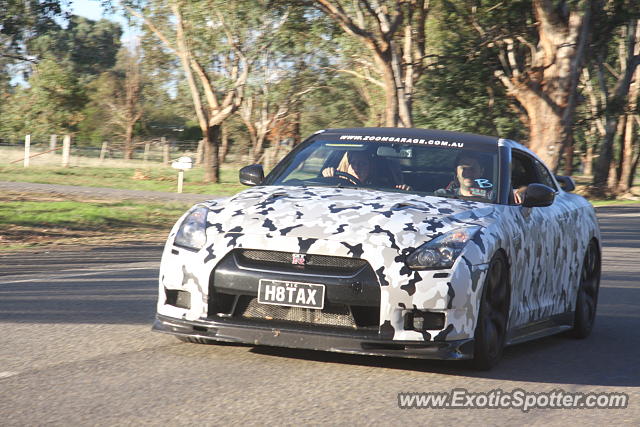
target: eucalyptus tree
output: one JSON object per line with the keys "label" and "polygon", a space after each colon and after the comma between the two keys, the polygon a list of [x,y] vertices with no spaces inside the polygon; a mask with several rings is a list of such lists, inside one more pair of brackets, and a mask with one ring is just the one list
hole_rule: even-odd
{"label": "eucalyptus tree", "polygon": [[256,162],[262,155],[268,139],[276,143],[283,139],[290,139],[298,143],[300,139],[300,122],[301,111],[311,93],[316,90],[326,90],[325,82],[326,66],[329,57],[335,57],[335,45],[331,39],[333,32],[332,23],[318,11],[299,5],[292,5],[282,2],[282,9],[287,18],[278,31],[274,33],[270,43],[261,53],[255,62],[253,72],[247,86],[247,96],[238,113],[245,124],[250,137],[252,148],[249,156]]}
{"label": "eucalyptus tree", "polygon": [[[385,97],[384,125],[394,127],[413,127],[413,100],[417,82],[425,70],[426,41],[425,24],[429,14],[429,0],[314,0],[316,6],[334,20],[345,32],[358,40],[368,51]],[[374,78],[363,73],[362,78],[371,80]]]}
{"label": "eucalyptus tree", "polygon": [[26,134],[32,134],[34,138],[45,138],[52,133],[62,134],[75,132],[78,125],[84,117],[82,110],[87,101],[84,88],[73,70],[73,66],[69,60],[63,59],[58,61],[46,58],[39,62],[28,80],[28,86],[19,86],[8,99],[2,110],[2,120],[0,127],[4,134],[16,139],[20,139]]}
{"label": "eucalyptus tree", "polygon": [[571,142],[575,109],[578,100],[577,87],[588,44],[593,10],[598,8],[598,2],[587,0],[518,0],[510,2],[481,2],[477,3],[457,2],[459,12],[467,17],[468,24],[477,30],[484,46],[493,52],[499,65],[494,69],[494,75],[505,87],[509,96],[515,98],[525,113],[529,131],[528,146],[539,155],[554,171],[558,168],[564,147]]}
{"label": "eucalyptus tree", "polygon": [[59,25],[54,21],[57,17],[61,18],[65,16],[61,7],[62,0],[0,0],[0,47],[0,57],[16,61],[33,61],[26,48],[26,42]]}
{"label": "eucalyptus tree", "polygon": [[143,116],[145,104],[144,93],[145,80],[141,68],[142,57],[139,47],[135,47],[123,47],[118,54],[118,61],[112,69],[100,75],[92,86],[94,90],[91,103],[94,108],[103,119],[103,123],[93,123],[109,132],[103,132],[104,136],[114,137],[123,141],[123,159],[131,159],[134,147],[133,139],[136,126]]}
{"label": "eucalyptus tree", "polygon": [[[598,154],[594,169],[593,186],[596,191],[601,193],[608,189],[613,192],[627,191],[632,177],[634,120],[633,110],[637,99],[637,84],[633,78],[640,63],[640,20],[636,17],[630,16],[617,8],[605,7],[600,15],[596,28],[598,37],[594,39],[593,53],[590,63],[591,72],[596,82],[593,86],[587,80],[587,88],[591,89],[589,99],[595,114],[594,120],[600,132],[600,142],[597,146]],[[614,159],[614,141],[617,133],[621,140],[618,166],[612,168],[611,164]],[[628,112],[630,121],[628,129],[626,123]]]}
{"label": "eucalyptus tree", "polygon": [[240,107],[244,99],[247,82],[254,63],[261,51],[270,43],[272,34],[278,30],[286,16],[280,8],[270,8],[269,2],[261,0],[241,0],[230,2],[219,0],[151,0],[140,2],[125,2],[125,8],[129,13],[143,21],[145,25],[162,43],[164,48],[178,58],[189,87],[195,111],[204,139],[205,182],[219,182],[219,160],[218,155],[221,124]]}

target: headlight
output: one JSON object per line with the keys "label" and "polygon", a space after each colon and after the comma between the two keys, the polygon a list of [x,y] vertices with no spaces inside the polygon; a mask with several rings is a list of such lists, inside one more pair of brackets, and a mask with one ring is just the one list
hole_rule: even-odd
{"label": "headlight", "polygon": [[174,241],[175,245],[197,250],[201,249],[206,244],[206,219],[208,211],[208,208],[204,207],[198,207],[186,216],[179,228]]}
{"label": "headlight", "polygon": [[480,226],[474,226],[470,227],[460,228],[448,232],[422,245],[408,256],[406,262],[409,268],[416,270],[435,269],[446,269],[451,268],[466,244],[480,228]]}

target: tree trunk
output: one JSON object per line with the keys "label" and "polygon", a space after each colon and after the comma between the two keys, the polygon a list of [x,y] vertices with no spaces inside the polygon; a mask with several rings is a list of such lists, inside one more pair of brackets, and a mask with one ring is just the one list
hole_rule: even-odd
{"label": "tree trunk", "polygon": [[[596,164],[593,183],[594,188],[604,190],[604,186],[609,183],[609,165],[613,157],[613,148],[615,133],[618,124],[619,110],[625,99],[628,96],[632,79],[640,59],[640,54],[633,54],[638,47],[640,36],[640,27],[637,20],[630,20],[627,26],[626,42],[620,42],[627,45],[628,51],[620,50],[626,57],[621,56],[620,60],[622,69],[620,75],[610,98],[606,100],[605,116],[607,116],[605,130],[606,128],[606,136],[600,147],[600,151],[598,160]],[[600,68],[599,73],[601,82],[604,81],[603,60],[601,59],[599,65]],[[612,188],[613,192],[618,188]]]}
{"label": "tree trunk", "polygon": [[526,110],[529,118],[529,126],[530,132],[527,146],[533,151],[555,172],[558,167],[561,153],[560,148],[565,145],[563,139],[564,128],[562,116],[556,109],[537,94],[531,94],[526,97],[521,97],[520,101]]}
{"label": "tree trunk", "polygon": [[124,160],[131,160],[133,153],[133,126],[127,124],[125,132],[125,139],[124,143],[123,156]]}
{"label": "tree trunk", "polygon": [[607,183],[607,187],[610,192],[617,187],[617,183],[616,179],[617,175],[616,172],[617,164],[614,158],[610,163],[608,180]]}
{"label": "tree trunk", "polygon": [[617,128],[617,116],[611,116],[607,118],[605,128],[605,136],[599,148],[598,156],[594,170],[593,184],[597,193],[601,195],[605,193],[609,184],[609,174],[613,156],[613,144],[615,135],[615,131]]}
{"label": "tree trunk", "polygon": [[624,144],[626,127],[626,115],[619,116],[617,133],[619,141],[618,142],[618,155],[616,163],[615,176],[615,186],[611,188],[615,192],[617,192],[617,188],[619,184],[621,176],[625,153],[625,148]]}
{"label": "tree trunk", "polygon": [[256,137],[251,139],[254,144],[252,152],[252,158],[254,163],[259,161],[262,156],[263,156],[264,152],[264,144],[266,137],[266,135],[259,134],[259,135],[254,136]]}
{"label": "tree trunk", "polygon": [[627,184],[630,190],[633,186],[636,173],[640,159],[640,147],[636,150],[636,154],[634,159],[632,162],[631,168],[627,183]]}
{"label": "tree trunk", "polygon": [[227,126],[223,123],[221,126],[221,142],[219,160],[220,165],[226,163],[226,158],[228,153],[229,147],[229,142],[228,131]]}
{"label": "tree trunk", "polygon": [[564,174],[567,176],[571,176],[573,173],[573,169],[574,147],[574,142],[572,137],[569,142],[565,147],[564,166]]}
{"label": "tree trunk", "polygon": [[528,45],[527,49],[531,50],[530,63],[522,64],[513,52],[517,50],[515,39],[504,38],[494,41],[500,49],[499,55],[504,69],[494,72],[510,93],[526,110],[529,120],[530,131],[528,147],[539,155],[554,172],[558,169],[561,154],[571,139],[573,119],[576,103],[576,92],[589,29],[591,14],[591,1],[578,1],[574,7],[562,9],[554,7],[553,2],[545,0],[533,0],[533,7],[537,23],[539,40],[537,46]]}
{"label": "tree trunk", "polygon": [[204,170],[205,174],[204,179],[206,183],[219,183],[220,179],[219,172],[219,149],[220,129],[220,125],[209,126],[204,133]]}
{"label": "tree trunk", "polygon": [[635,140],[636,138],[634,126],[635,121],[632,115],[627,115],[626,119],[624,136],[621,145],[623,148],[622,160],[620,170],[620,178],[618,181],[617,193],[622,194],[629,192],[633,178],[632,169],[634,157]]}
{"label": "tree trunk", "polygon": [[385,100],[384,123],[386,127],[397,127],[399,123],[399,101],[397,97],[395,77],[392,69],[386,58],[379,55],[376,58],[378,65],[383,71],[383,76]]}
{"label": "tree trunk", "polygon": [[[617,191],[621,194],[628,192],[632,187],[637,163],[634,164],[634,150],[635,152],[635,161],[637,162],[637,157],[640,152],[640,147],[636,148],[637,135],[636,131],[637,127],[636,118],[634,112],[637,111],[638,104],[638,100],[640,93],[640,68],[635,71],[634,81],[631,84],[629,90],[627,111],[632,112],[626,115],[626,126],[622,143],[624,150],[623,160],[621,170],[621,174]],[[640,45],[639,43],[634,51],[634,55],[640,53]]]}
{"label": "tree trunk", "polygon": [[583,162],[584,164],[583,175],[588,176],[592,176],[593,174],[593,165],[594,153],[593,144],[588,144],[588,145],[586,149],[585,157]]}

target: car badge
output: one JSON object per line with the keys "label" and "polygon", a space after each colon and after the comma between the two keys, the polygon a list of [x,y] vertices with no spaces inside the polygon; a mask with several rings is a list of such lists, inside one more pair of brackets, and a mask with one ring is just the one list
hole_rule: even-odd
{"label": "car badge", "polygon": [[306,258],[305,254],[294,253],[293,255],[292,253],[292,259],[291,263],[294,265],[305,265],[306,263]]}

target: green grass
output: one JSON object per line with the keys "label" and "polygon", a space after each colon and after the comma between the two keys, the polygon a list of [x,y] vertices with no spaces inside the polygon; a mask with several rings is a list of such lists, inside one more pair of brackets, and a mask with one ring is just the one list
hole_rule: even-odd
{"label": "green grass", "polygon": [[[5,181],[56,184],[123,189],[172,192],[177,191],[177,170],[167,167],[157,166],[145,168],[125,167],[88,167],[81,166],[65,168],[52,166],[36,166],[25,168],[21,166],[10,165],[0,167],[0,180]],[[246,188],[238,182],[238,168],[226,167],[221,169],[221,182],[217,184],[203,184],[203,168],[196,168],[186,171],[183,192],[187,193],[221,195],[232,195]],[[133,179],[140,176],[145,179]]]}
{"label": "green grass", "polygon": [[4,228],[8,230],[13,226],[42,228],[51,227],[62,227],[73,230],[122,231],[127,232],[133,230],[168,230],[190,205],[182,203],[144,203],[124,201],[120,202],[87,202],[62,200],[58,201],[39,201],[35,200],[21,201],[3,200],[0,206],[0,229]]}

